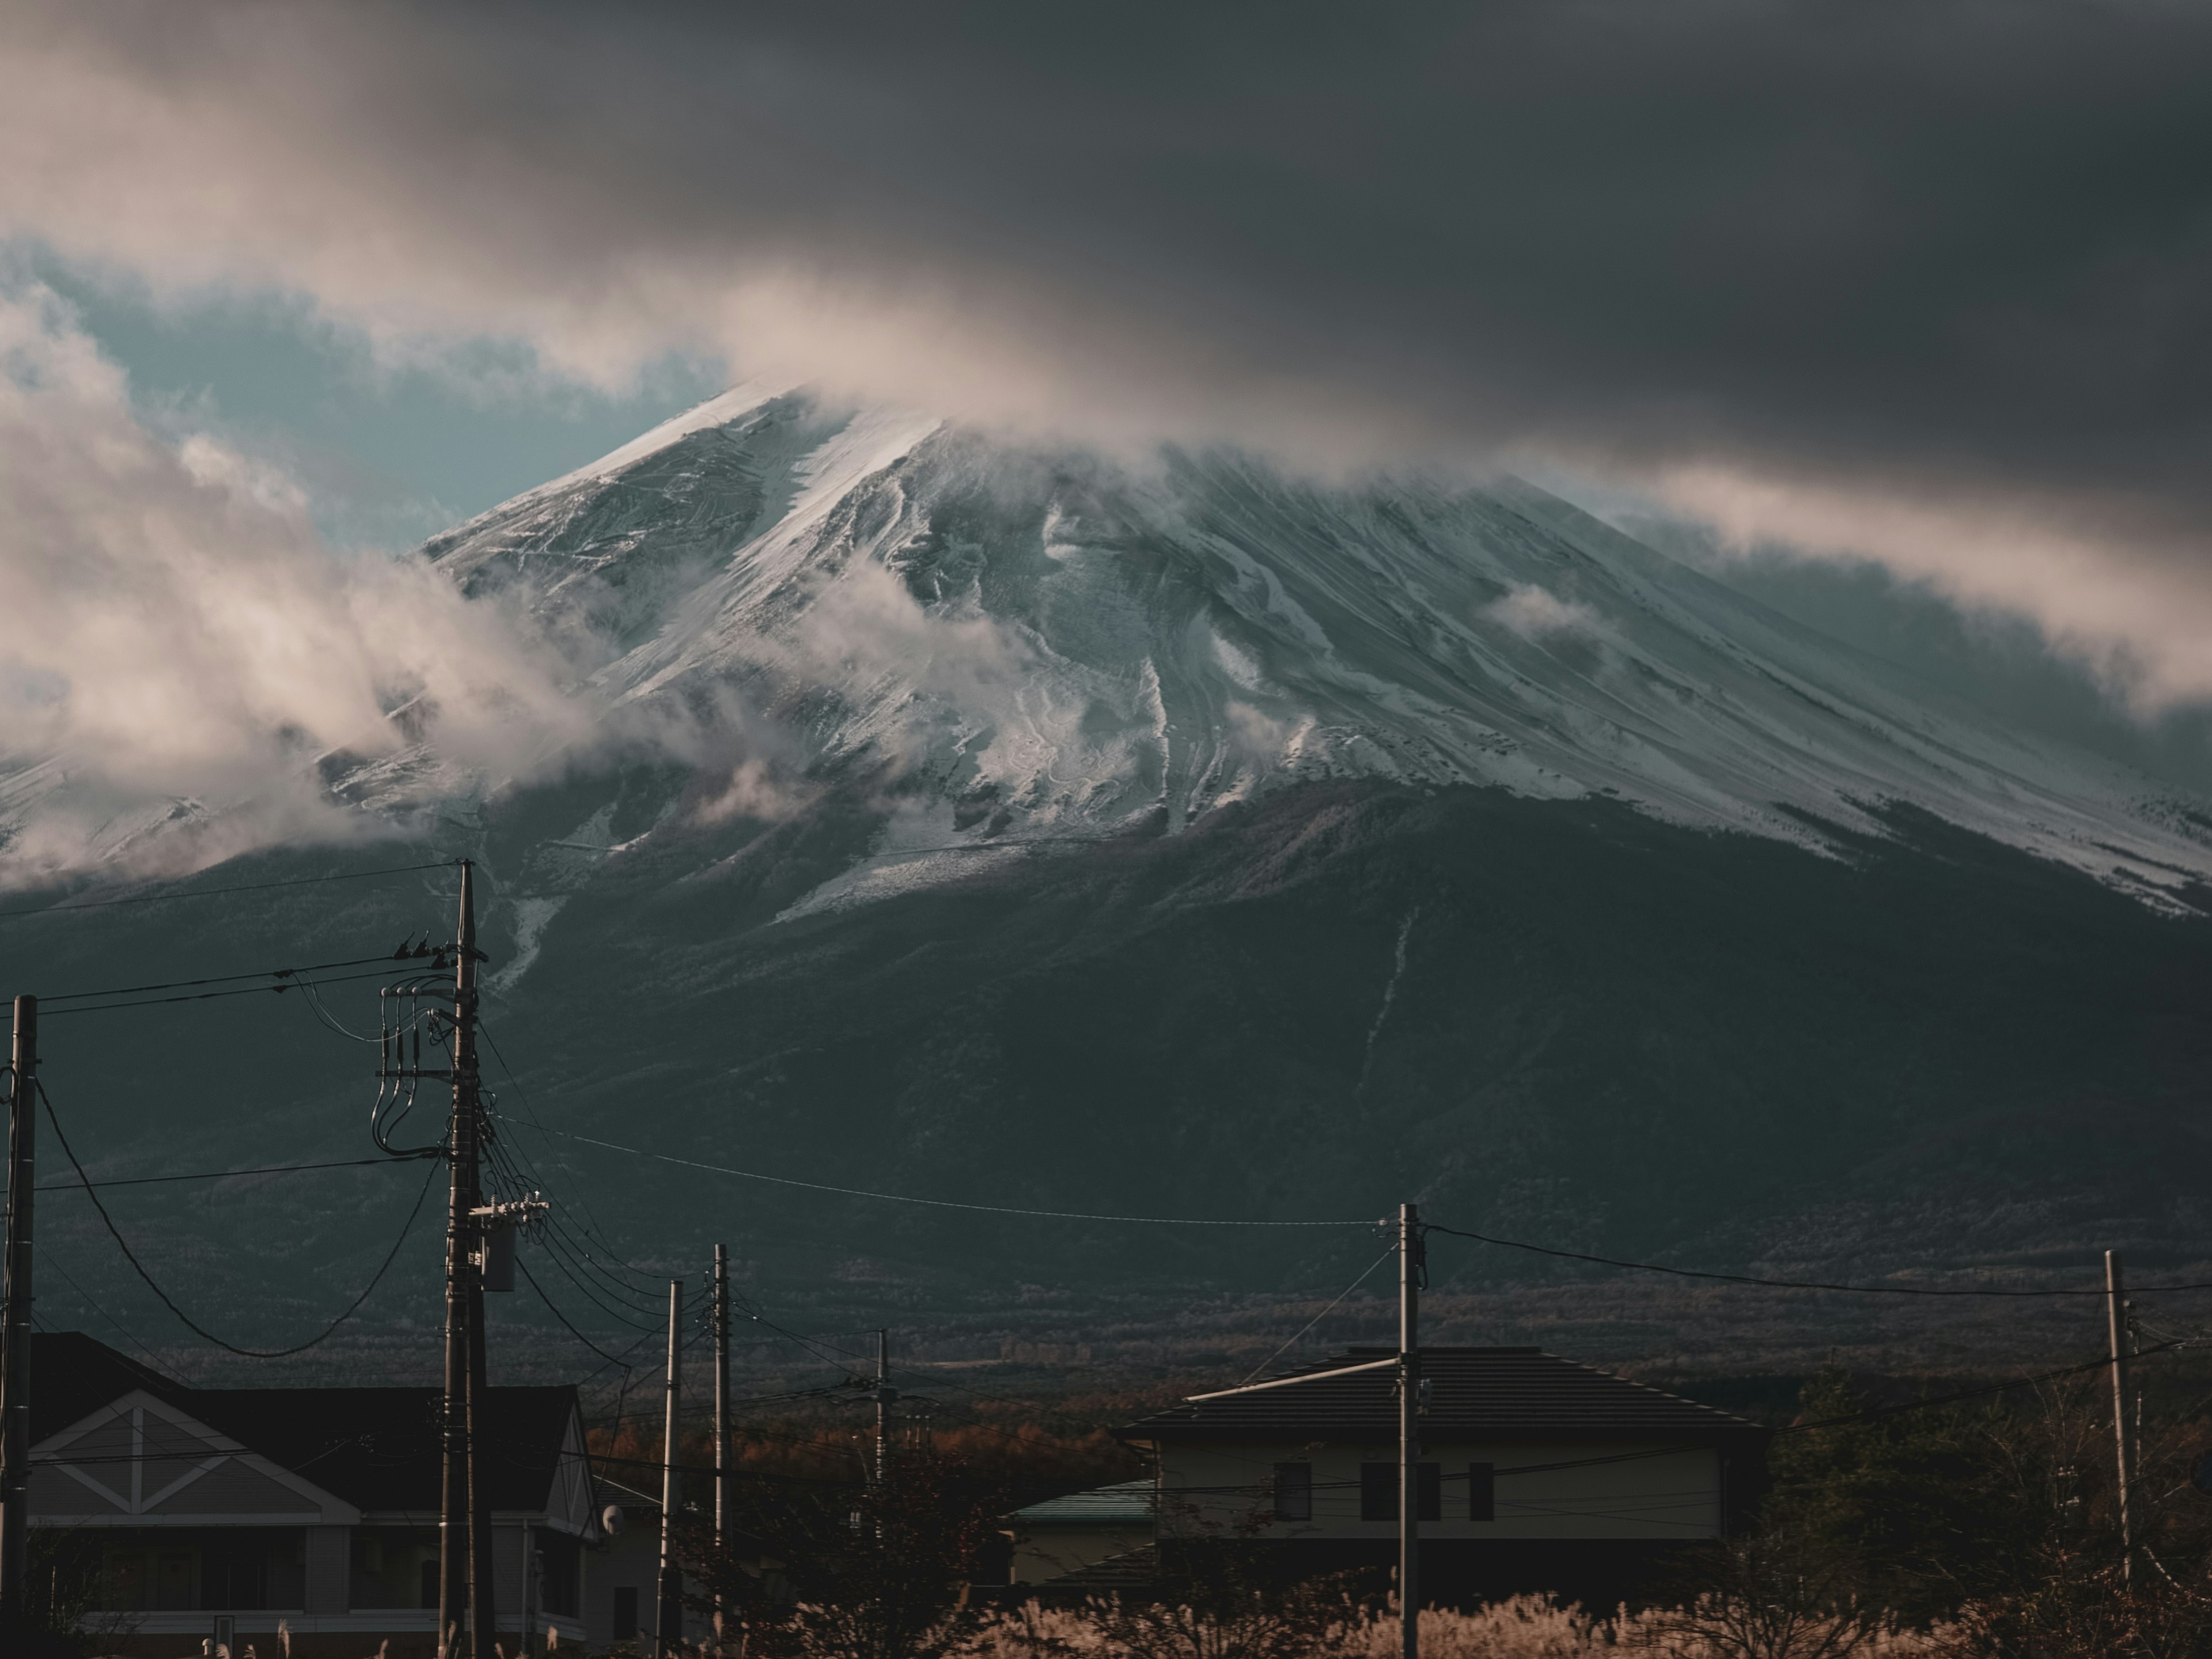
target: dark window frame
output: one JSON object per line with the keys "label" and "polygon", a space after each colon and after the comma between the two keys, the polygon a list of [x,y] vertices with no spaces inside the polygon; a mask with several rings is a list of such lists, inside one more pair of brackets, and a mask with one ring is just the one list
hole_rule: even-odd
{"label": "dark window frame", "polygon": [[[1398,1465],[1395,1462],[1364,1462],[1360,1464],[1361,1520],[1395,1522],[1398,1518]],[[1443,1472],[1441,1462],[1424,1461],[1416,1465],[1417,1519],[1423,1522],[1442,1522],[1442,1504]]]}
{"label": "dark window frame", "polygon": [[1273,1518],[1278,1522],[1306,1522],[1313,1519],[1313,1467],[1310,1461],[1278,1462],[1273,1467]]}
{"label": "dark window frame", "polygon": [[641,1592],[637,1586],[616,1586],[611,1589],[611,1640],[618,1641],[635,1638],[642,1634],[641,1625]]}
{"label": "dark window frame", "polygon": [[1489,1462],[1471,1462],[1468,1467],[1468,1519],[1473,1522],[1483,1522],[1495,1521],[1495,1487],[1496,1465]]}

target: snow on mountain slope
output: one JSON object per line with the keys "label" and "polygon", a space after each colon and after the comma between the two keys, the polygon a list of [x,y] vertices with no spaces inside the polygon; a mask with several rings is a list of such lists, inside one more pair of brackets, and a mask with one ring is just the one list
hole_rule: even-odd
{"label": "snow on mountain slope", "polygon": [[838,902],[975,867],[974,860],[1155,827],[1171,832],[1206,811],[1296,780],[1350,776],[1500,785],[1532,796],[1619,796],[1671,821],[1826,845],[1830,826],[1881,833],[1879,810],[1902,802],[2163,902],[2212,869],[2206,821],[2179,793],[2098,758],[2034,741],[1723,588],[1534,488],[1510,480],[1478,490],[1401,483],[1338,490],[1287,478],[1240,456],[1168,454],[1149,467],[1005,447],[909,410],[831,410],[801,392],[745,387],[437,539],[425,550],[470,590],[515,589],[589,660],[592,690],[611,709],[738,696],[793,744],[778,763],[793,787],[866,781],[890,805],[874,854],[808,903]]}

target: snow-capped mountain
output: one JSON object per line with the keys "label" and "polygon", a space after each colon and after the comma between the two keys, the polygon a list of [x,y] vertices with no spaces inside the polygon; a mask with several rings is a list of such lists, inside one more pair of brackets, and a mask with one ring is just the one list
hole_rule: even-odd
{"label": "snow-capped mountain", "polygon": [[[1140,1307],[1196,1320],[1206,1288],[1340,1286],[1366,1259],[1364,1231],[1118,1227],[989,1212],[1356,1221],[1412,1196],[1438,1220],[1571,1250],[1838,1278],[1940,1263],[2008,1264],[2070,1284],[2110,1243],[2188,1281],[2202,1249],[2203,1083],[2212,1061],[2212,816],[2140,775],[2017,733],[1736,595],[1525,483],[1326,486],[1226,454],[1117,459],[1019,449],[902,410],[839,411],[787,387],[739,390],[432,542],[429,566],[480,599],[452,609],[505,649],[518,611],[553,642],[569,721],[516,726],[569,744],[513,766],[468,763],[434,695],[392,702],[389,741],[298,757],[299,775],[406,854],[302,838],[209,879],[221,902],[19,915],[9,939],[35,986],[137,985],[302,960],[349,962],[451,925],[453,858],[474,860],[501,1133],[634,1255],[681,1272],[726,1242],[775,1302],[897,1320],[939,1294],[981,1308]],[[381,1017],[373,976],[301,998],[199,1003],[52,1025],[55,1094],[105,1115],[112,1173],[360,1158],[371,1083],[354,1045]],[[233,1229],[225,1285],[262,1285],[270,1239],[295,1239],[292,1302],[264,1304],[271,1339],[375,1269],[385,1232],[305,1182],[224,1209],[159,1186],[133,1189],[131,1225],[192,1262],[210,1225]],[[220,841],[228,807],[208,801],[106,833]],[[85,1289],[127,1316],[144,1298],[119,1262]],[[1497,1253],[1439,1257],[1439,1279],[1515,1272]],[[250,1042],[250,1073],[174,1066]],[[1480,1307],[1451,1340],[1495,1340]],[[1616,1316],[1645,1334],[1640,1293]]]}
{"label": "snow-capped mountain", "polygon": [[2165,902],[2212,867],[2204,820],[2172,789],[2094,757],[2026,738],[1863,655],[1776,615],[1534,488],[1508,478],[1476,489],[1395,480],[1331,489],[1233,455],[1167,454],[1137,464],[1008,447],[910,410],[837,410],[788,387],[740,387],[434,540],[426,550],[470,591],[514,590],[590,665],[589,694],[611,714],[739,697],[759,752],[739,764],[727,801],[763,808],[841,782],[881,790],[887,809],[870,854],[806,902],[845,902],[1036,850],[1154,827],[1172,833],[1219,807],[1294,781],[1359,776],[1427,785],[1482,783],[1542,798],[1616,796],[1668,821],[1826,847],[1835,830],[1881,832],[1880,812],[1902,803]]}

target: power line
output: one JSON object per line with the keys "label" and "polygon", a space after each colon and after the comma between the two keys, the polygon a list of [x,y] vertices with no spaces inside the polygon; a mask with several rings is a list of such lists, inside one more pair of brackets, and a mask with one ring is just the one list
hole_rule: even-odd
{"label": "power line", "polygon": [[376,1158],[178,1174],[104,1180],[97,1182],[52,1182],[40,1183],[36,1190],[78,1190],[84,1188],[110,1188],[178,1182],[218,1179],[270,1173],[286,1173],[374,1165],[393,1166],[406,1161],[381,1157]]}
{"label": "power line", "polygon": [[180,1383],[186,1380],[171,1366],[159,1358],[151,1347],[112,1315],[79,1284],[63,1265],[49,1255],[40,1262],[40,1268],[50,1267],[60,1275],[88,1306],[143,1354],[151,1364]]}
{"label": "power line", "polygon": [[54,914],[58,912],[173,901],[374,878],[453,867],[461,860],[446,860],[411,866],[189,890],[181,892],[135,896],[0,911],[0,919]]}
{"label": "power line", "polygon": [[1394,1243],[1350,1285],[1246,1376],[1237,1386],[1242,1386],[1249,1382],[1302,1339],[1316,1326],[1370,1277],[1376,1269],[1398,1253],[1399,1246]]}
{"label": "power line", "polygon": [[[660,1278],[624,1262],[601,1234],[597,1236],[587,1224],[583,1232],[583,1242],[568,1241],[578,1255],[610,1285],[624,1296],[639,1297],[645,1311],[657,1313],[665,1306],[664,1298],[621,1276],[625,1273],[648,1283],[657,1291],[664,1284]],[[547,1190],[555,1184],[546,1180],[520,1147],[511,1147],[495,1138],[486,1142],[488,1155],[505,1178],[533,1190]],[[611,1259],[611,1266],[592,1255],[586,1244],[596,1241]],[[556,1227],[566,1226],[564,1216],[548,1218]],[[503,1124],[515,1121],[495,1112],[491,1115]],[[588,1206],[580,1205],[589,1223]],[[574,1174],[563,1164],[564,1174]]]}
{"label": "power line", "polygon": [[198,1001],[246,994],[283,994],[288,990],[387,978],[389,969],[376,972],[336,975],[313,981],[297,980],[285,981],[271,985],[258,985],[166,997],[150,997],[110,1002],[86,1004],[41,1012],[48,1018],[86,1012]]}
{"label": "power line", "polygon": [[564,1328],[583,1346],[611,1364],[622,1365],[625,1363],[616,1356],[609,1353],[580,1331],[567,1316],[538,1282],[518,1255],[516,1265],[545,1305]]}
{"label": "power line", "polygon": [[80,993],[40,996],[42,1012],[54,1003],[102,998],[120,998],[158,991],[182,989],[256,979],[284,978],[375,963],[386,963],[402,959],[389,954],[364,958],[206,977],[194,980],[122,988],[111,988]]}
{"label": "power line", "polygon": [[[1952,1288],[1847,1284],[1777,1279],[1687,1269],[1564,1250],[1427,1223],[1425,1230],[1504,1247],[1567,1260],[1686,1278],[1759,1286],[1858,1293],[1964,1297],[2027,1298],[2064,1297],[2105,1297],[2109,1293],[2102,1289],[2039,1289]],[[2169,1285],[2130,1287],[2131,1293],[2165,1293],[2212,1290],[2212,1281]]]}
{"label": "power line", "polygon": [[[660,1327],[626,1316],[630,1314],[653,1316],[659,1306],[647,1300],[643,1293],[599,1266],[582,1248],[569,1238],[558,1216],[549,1212],[541,1222],[541,1236],[553,1263],[570,1282],[605,1314],[633,1329],[653,1330]],[[484,1148],[495,1176],[505,1178],[518,1194],[526,1188],[496,1140],[486,1142]],[[595,1271],[599,1287],[622,1303],[622,1308],[611,1307],[577,1273],[592,1274]],[[544,1182],[530,1182],[530,1189],[544,1191]]]}
{"label": "power line", "polygon": [[[494,1034],[480,1018],[477,1028],[521,1103],[529,1123],[541,1137],[551,1137],[538,1116],[532,1100],[513,1066],[506,1060]],[[576,1204],[582,1214],[584,1236],[593,1240],[626,1271],[638,1272],[622,1262],[603,1224],[599,1222],[588,1200],[580,1192]],[[515,1152],[531,1174],[536,1174],[535,1164],[519,1146]],[[565,1174],[574,1175],[564,1158],[558,1161]],[[512,1121],[502,1114],[498,1114],[503,1121]]]}
{"label": "power line", "polygon": [[[2109,1355],[2087,1362],[2027,1376],[1894,1407],[1875,1408],[1834,1418],[1786,1425],[1773,1431],[1778,1435],[1803,1432],[1893,1416],[1971,1399],[1995,1395],[2084,1373],[2108,1369],[2113,1362]],[[2142,1350],[2130,1358],[2142,1358],[2181,1346],[2180,1343],[2169,1341]]]}
{"label": "power line", "polygon": [[101,1202],[76,1156],[41,1080],[36,1086],[50,1121],[70,1164],[76,1171],[89,1199],[129,1264],[169,1310],[192,1332],[226,1351],[246,1358],[270,1358],[290,1356],[320,1345],[359,1310],[392,1265],[417,1218],[438,1166],[434,1163],[407,1219],[387,1255],[359,1296],[319,1334],[305,1342],[289,1347],[268,1351],[254,1350],[234,1345],[206,1329],[184,1312],[140,1262]]}
{"label": "power line", "polygon": [[1179,1218],[1065,1212],[945,1200],[853,1188],[764,1174],[627,1146],[565,1131],[548,1129],[545,1133],[604,1148],[672,1164],[769,1183],[872,1200],[955,1210],[1065,1220],[1186,1226],[1286,1227],[1310,1228],[1356,1226],[1372,1229],[1375,1220],[1283,1220]]}

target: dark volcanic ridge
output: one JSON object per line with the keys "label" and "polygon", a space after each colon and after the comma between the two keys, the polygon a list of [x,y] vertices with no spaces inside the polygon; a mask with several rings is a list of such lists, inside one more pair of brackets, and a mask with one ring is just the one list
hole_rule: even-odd
{"label": "dark volcanic ridge", "polygon": [[[1833,1279],[1981,1273],[2008,1284],[2088,1284],[2107,1245],[2148,1278],[2208,1278],[2200,1187],[2212,949],[2206,804],[2094,757],[2032,739],[1726,590],[1526,484],[1314,486],[1234,455],[1163,455],[1152,467],[1008,449],[908,411],[832,410],[797,392],[746,389],[432,543],[436,567],[560,646],[594,741],[471,776],[438,749],[441,711],[407,703],[381,740],[315,757],[313,785],[358,845],[266,850],[203,872],[204,887],[467,856],[480,873],[501,1190],[544,1189],[560,1219],[524,1253],[536,1285],[501,1304],[502,1368],[551,1376],[651,1351],[667,1275],[696,1276],[724,1242],[757,1310],[793,1330],[895,1326],[913,1352],[950,1364],[1120,1367],[1136,1378],[1255,1364],[1380,1252],[1364,1222],[1411,1197],[1441,1224],[1592,1255]],[[51,1018],[46,1079],[94,1174],[112,1178],[364,1156],[375,982],[333,986],[322,1018],[295,994]],[[1828,1351],[1991,1364],[2036,1345],[2071,1352],[2077,1304],[1887,1301],[1646,1281],[1457,1242],[1438,1245],[1436,1316],[1446,1336],[1535,1340],[1590,1358],[1746,1372]],[[110,1188],[118,1224],[194,1316],[247,1345],[302,1340],[367,1283],[422,1188],[414,1164]],[[447,872],[7,921],[19,987],[51,994],[364,956],[452,929],[453,878]],[[44,1204],[48,1320],[128,1331],[203,1367],[76,1195]],[[357,1322],[297,1369],[422,1375],[437,1316],[435,1201]],[[251,804],[192,801],[116,830],[136,857],[243,835]],[[70,799],[58,761],[0,781],[0,835]],[[1084,1219],[1098,1214],[1340,1223],[1322,1228],[1178,1227]],[[438,1127],[425,1097],[403,1138]]]}

